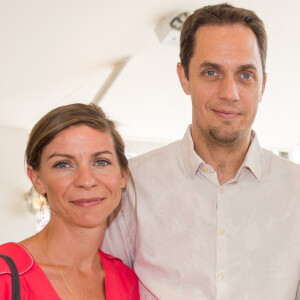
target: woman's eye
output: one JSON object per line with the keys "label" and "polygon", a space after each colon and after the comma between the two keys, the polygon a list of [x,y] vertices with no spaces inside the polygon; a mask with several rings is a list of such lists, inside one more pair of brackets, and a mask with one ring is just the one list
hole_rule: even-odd
{"label": "woman's eye", "polygon": [[54,165],[55,168],[64,169],[69,167],[70,165],[66,162],[59,162]]}
{"label": "woman's eye", "polygon": [[98,160],[97,162],[96,160],[96,165],[99,166],[105,166],[109,164],[109,162],[105,160]]}
{"label": "woman's eye", "polygon": [[242,76],[244,79],[248,79],[247,80],[252,78],[252,75],[248,73],[243,73]]}

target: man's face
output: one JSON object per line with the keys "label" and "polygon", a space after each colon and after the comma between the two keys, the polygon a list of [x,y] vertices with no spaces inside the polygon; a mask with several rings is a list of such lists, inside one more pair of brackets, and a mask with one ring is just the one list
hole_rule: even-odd
{"label": "man's face", "polygon": [[256,38],[253,32],[248,28],[242,25],[236,24],[235,25],[213,26],[206,26],[199,28],[196,34],[196,38],[194,54],[190,61],[189,68],[189,79],[187,79],[182,66],[178,64],[178,74],[185,93],[191,95],[193,112],[192,119],[192,133],[194,138],[204,138],[220,145],[229,146],[249,139],[252,125],[254,121],[258,106],[263,94],[265,83],[265,77],[263,74],[261,60]]}

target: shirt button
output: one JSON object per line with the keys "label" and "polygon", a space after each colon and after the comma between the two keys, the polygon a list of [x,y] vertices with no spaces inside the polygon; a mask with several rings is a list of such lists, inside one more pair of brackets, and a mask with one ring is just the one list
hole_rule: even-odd
{"label": "shirt button", "polygon": [[220,190],[221,194],[224,194],[225,190],[226,189],[222,188]]}
{"label": "shirt button", "polygon": [[219,279],[225,279],[225,274],[223,273],[219,273],[218,275]]}
{"label": "shirt button", "polygon": [[226,232],[226,230],[224,229],[220,229],[219,231],[220,235],[224,235]]}
{"label": "shirt button", "polygon": [[207,166],[203,166],[202,169],[203,171],[207,172],[208,171],[208,167]]}

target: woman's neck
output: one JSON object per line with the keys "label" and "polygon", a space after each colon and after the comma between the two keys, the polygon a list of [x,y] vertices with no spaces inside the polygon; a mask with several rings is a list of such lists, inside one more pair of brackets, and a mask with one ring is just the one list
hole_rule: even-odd
{"label": "woman's neck", "polygon": [[57,263],[63,263],[63,264],[76,266],[80,269],[86,269],[92,267],[95,262],[95,255],[97,261],[98,250],[104,238],[105,230],[105,225],[94,228],[85,228],[72,225],[71,226],[67,226],[56,220],[51,219],[44,229],[35,236],[38,240]]}

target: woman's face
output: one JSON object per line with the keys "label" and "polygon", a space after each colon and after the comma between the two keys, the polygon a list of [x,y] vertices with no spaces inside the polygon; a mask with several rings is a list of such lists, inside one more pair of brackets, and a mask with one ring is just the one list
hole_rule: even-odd
{"label": "woman's face", "polygon": [[43,149],[41,157],[40,167],[38,171],[34,170],[28,165],[27,172],[37,192],[41,194],[47,194],[48,201],[51,211],[51,220],[55,218],[59,218],[65,222],[85,227],[94,227],[98,225],[105,225],[108,217],[118,205],[121,198],[121,189],[126,186],[126,172],[120,169],[112,137],[109,133],[100,131],[86,125],[74,125],[58,133],[54,139]]}

